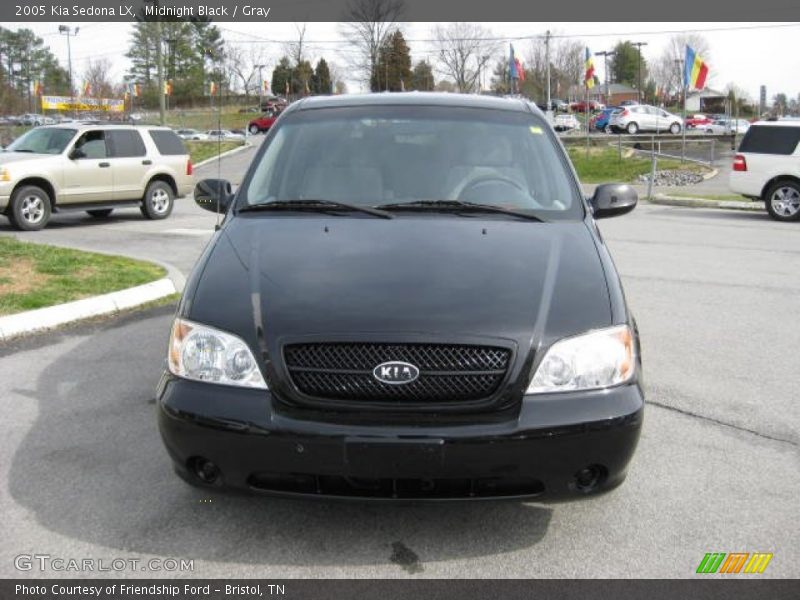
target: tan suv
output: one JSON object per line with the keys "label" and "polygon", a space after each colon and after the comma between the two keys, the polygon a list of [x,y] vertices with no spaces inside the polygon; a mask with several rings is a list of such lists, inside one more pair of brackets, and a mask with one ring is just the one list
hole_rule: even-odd
{"label": "tan suv", "polygon": [[23,230],[40,230],[46,225],[52,213],[73,210],[84,210],[94,217],[107,217],[115,207],[139,205],[143,215],[150,219],[163,219],[170,215],[175,197],[187,195],[193,187],[192,166],[188,153],[179,137],[171,129],[160,127],[139,127],[123,125],[99,125],[66,124],[34,128],[17,139],[0,154],[0,210],[15,228]]}

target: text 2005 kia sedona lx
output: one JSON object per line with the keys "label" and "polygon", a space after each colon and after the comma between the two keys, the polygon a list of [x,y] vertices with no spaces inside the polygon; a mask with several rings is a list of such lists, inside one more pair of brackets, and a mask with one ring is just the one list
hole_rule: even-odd
{"label": "text 2005 kia sedona lx", "polygon": [[638,334],[618,276],[594,219],[627,213],[637,205],[636,193],[626,185],[602,185],[586,200],[566,154],[539,110],[527,101],[448,94],[411,93],[308,98],[290,106],[270,130],[235,195],[224,180],[201,180],[194,194],[198,204],[225,217],[187,283],[170,333],[167,366],[157,393],[160,431],[177,473],[196,485],[231,487],[272,494],[383,499],[568,498],[600,493],[622,483],[640,433],[644,403]]}

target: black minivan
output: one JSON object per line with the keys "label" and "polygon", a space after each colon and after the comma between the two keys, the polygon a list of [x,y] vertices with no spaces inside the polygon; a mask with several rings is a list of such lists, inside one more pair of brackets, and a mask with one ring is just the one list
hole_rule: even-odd
{"label": "black minivan", "polygon": [[603,185],[587,200],[565,151],[538,108],[524,100],[414,92],[310,98],[292,104],[272,127],[235,195],[226,180],[199,181],[194,198],[201,207],[224,214],[224,220],[189,278],[172,327],[166,369],[157,390],[160,431],[178,474],[191,483],[283,495],[388,499],[527,498],[575,498],[611,489],[622,482],[640,434],[644,403],[638,333],[616,270],[594,220],[625,213],[636,207],[637,195],[628,185]]}

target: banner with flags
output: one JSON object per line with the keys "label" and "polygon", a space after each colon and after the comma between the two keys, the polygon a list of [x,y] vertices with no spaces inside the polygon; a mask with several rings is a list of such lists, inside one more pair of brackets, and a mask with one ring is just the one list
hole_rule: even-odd
{"label": "banner with flags", "polygon": [[592,55],[588,46],[585,50],[585,69],[584,80],[585,86],[589,89],[594,88],[596,75],[595,74],[595,68],[593,60]]}
{"label": "banner with flags", "polygon": [[687,45],[686,48],[686,54],[684,68],[684,85],[687,89],[692,88],[700,91],[704,88],[708,73],[708,66],[695,51],[694,49]]}

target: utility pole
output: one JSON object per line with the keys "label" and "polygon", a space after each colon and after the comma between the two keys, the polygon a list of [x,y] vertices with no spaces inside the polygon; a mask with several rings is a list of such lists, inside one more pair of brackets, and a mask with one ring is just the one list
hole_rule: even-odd
{"label": "utility pole", "polygon": [[65,25],[60,25],[58,29],[59,33],[67,36],[68,56],[69,89],[70,100],[70,104],[74,104],[74,95],[73,78],[71,58],[71,49],[70,38],[78,35],[79,27],[72,28],[72,27]]}
{"label": "utility pole", "polygon": [[164,72],[162,40],[162,24],[158,19],[155,23],[156,49],[157,73],[157,79],[159,103],[159,122],[161,126],[165,125],[166,99],[164,85]]}
{"label": "utility pole", "polygon": [[638,100],[640,104],[642,101],[642,80],[641,76],[642,68],[642,56],[641,47],[649,44],[646,42],[632,42],[631,45],[637,47],[638,51],[638,74],[637,78],[638,82],[637,88],[638,92]]}
{"label": "utility pole", "polygon": [[607,106],[610,102],[609,97],[610,93],[609,89],[609,81],[608,58],[609,56],[613,56],[617,53],[614,51],[605,51],[601,52],[595,52],[594,55],[597,56],[603,56],[604,62],[605,89],[605,95],[604,102]]}
{"label": "utility pole", "polygon": [[546,91],[547,95],[546,100],[546,105],[547,111],[552,111],[551,102],[551,84],[550,61],[550,43],[551,33],[548,29],[545,36],[546,62]]}
{"label": "utility pole", "polygon": [[259,101],[258,108],[260,112],[262,109],[263,95],[264,81],[262,75],[262,69],[268,65],[260,64],[253,66],[258,70],[259,78]]}

